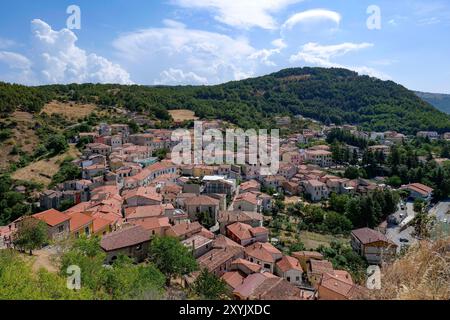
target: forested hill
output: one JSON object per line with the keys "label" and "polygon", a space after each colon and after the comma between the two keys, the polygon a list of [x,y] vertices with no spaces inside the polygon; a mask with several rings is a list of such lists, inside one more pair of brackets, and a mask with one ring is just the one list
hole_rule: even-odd
{"label": "forested hill", "polygon": [[448,114],[450,114],[450,94],[439,94],[433,93],[419,92],[415,92],[420,98],[429,103],[439,110],[444,112]]}
{"label": "forested hill", "polygon": [[440,132],[450,131],[450,117],[422,100],[409,90],[391,81],[383,81],[343,69],[305,68],[286,69],[266,76],[212,86],[190,86],[162,87],[83,84],[79,85],[55,85],[29,88],[21,86],[0,83],[0,112],[8,113],[18,108],[31,111],[37,111],[48,101],[54,99],[69,101],[92,102],[104,107],[117,106],[135,110],[147,110],[158,119],[170,119],[167,109],[193,109],[199,117],[219,118],[233,122],[242,127],[269,127],[273,125],[272,118],[276,115],[301,115],[329,123],[359,125],[365,129],[380,131],[395,130],[405,133],[414,133],[419,130],[436,130]]}

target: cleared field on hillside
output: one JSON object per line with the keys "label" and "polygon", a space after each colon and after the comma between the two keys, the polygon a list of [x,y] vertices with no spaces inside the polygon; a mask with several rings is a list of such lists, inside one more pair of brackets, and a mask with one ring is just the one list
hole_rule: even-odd
{"label": "cleared field on hillside", "polygon": [[68,119],[73,120],[77,120],[83,118],[87,116],[96,110],[96,106],[92,104],[83,104],[67,103],[63,103],[55,101],[46,104],[42,110],[42,113],[46,113],[49,115],[58,114]]}
{"label": "cleared field on hillside", "polygon": [[198,120],[199,118],[195,116],[195,114],[193,111],[184,109],[179,109],[181,110],[170,110],[168,111],[170,115],[171,115],[175,122],[179,122],[191,120]]}
{"label": "cleared field on hillside", "polygon": [[331,235],[324,235],[312,232],[305,231],[301,231],[300,234],[300,239],[304,244],[306,249],[309,250],[313,250],[317,249],[320,245],[325,245],[323,246],[329,247],[331,242],[334,240],[336,240],[344,242],[348,242],[349,240],[350,239],[344,237]]}
{"label": "cleared field on hillside", "polygon": [[12,137],[0,144],[1,153],[0,160],[0,170],[6,170],[10,164],[19,160],[19,156],[10,154],[15,144],[23,151],[27,153],[32,153],[39,142],[39,140],[34,129],[35,123],[32,113],[15,111],[10,117],[3,120],[5,122],[16,122],[16,127],[12,131]]}
{"label": "cleared field on hillside", "polygon": [[79,157],[80,155],[79,151],[72,145],[69,150],[65,153],[61,155],[48,159],[41,160],[36,162],[32,163],[26,167],[20,169],[13,173],[12,178],[15,180],[20,180],[31,181],[44,184],[45,186],[49,185],[53,176],[58,172],[60,165],[65,158],[69,156],[75,158]]}

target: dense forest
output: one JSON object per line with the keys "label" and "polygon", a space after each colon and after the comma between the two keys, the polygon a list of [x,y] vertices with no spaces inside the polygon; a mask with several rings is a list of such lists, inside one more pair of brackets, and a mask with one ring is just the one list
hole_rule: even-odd
{"label": "dense forest", "polygon": [[441,132],[450,131],[450,117],[419,98],[414,93],[391,81],[384,81],[366,76],[361,76],[354,72],[344,69],[304,68],[284,69],[271,75],[212,86],[200,86],[154,87],[133,85],[129,86],[90,84],[53,85],[29,88],[23,86],[0,83],[0,113],[9,113],[18,108],[27,111],[38,111],[48,100],[55,99],[63,101],[88,102],[95,103],[102,107],[121,107],[138,111],[147,111],[157,119],[168,120],[170,116],[167,111],[171,109],[191,109],[201,118],[218,118],[232,122],[244,128],[257,127],[272,127],[274,115],[301,115],[327,123],[360,125],[363,129],[379,131],[394,130],[412,135],[419,130],[435,130]]}

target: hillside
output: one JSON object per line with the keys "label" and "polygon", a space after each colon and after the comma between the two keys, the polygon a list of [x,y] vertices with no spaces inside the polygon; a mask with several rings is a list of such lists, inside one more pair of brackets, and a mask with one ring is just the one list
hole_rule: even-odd
{"label": "hillside", "polygon": [[301,115],[328,123],[359,125],[365,129],[381,131],[386,130],[395,130],[405,133],[414,133],[419,130],[435,130],[441,132],[450,131],[450,116],[444,114],[422,100],[409,90],[391,81],[383,81],[343,69],[305,68],[285,69],[266,76],[212,86],[191,86],[163,87],[104,85],[85,84],[81,85],[55,85],[30,88],[0,84],[0,113],[7,113],[19,108],[23,111],[33,111],[38,110],[52,99],[57,99],[63,102],[72,101],[83,103],[93,103],[101,107],[117,106],[139,111],[147,111],[157,119],[171,120],[168,110],[179,109],[193,110],[198,118],[220,118],[234,123],[244,128],[255,127],[273,127],[273,115]]}
{"label": "hillside", "polygon": [[445,113],[450,114],[450,94],[439,94],[431,93],[419,92],[415,92],[415,94],[419,96],[422,99],[432,105],[436,108]]}

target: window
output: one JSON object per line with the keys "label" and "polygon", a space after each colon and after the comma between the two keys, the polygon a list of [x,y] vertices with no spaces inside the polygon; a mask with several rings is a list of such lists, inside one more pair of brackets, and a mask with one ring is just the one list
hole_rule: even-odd
{"label": "window", "polygon": [[296,281],[300,281],[300,277],[298,275],[296,278]]}
{"label": "window", "polygon": [[142,249],[142,245],[138,245],[137,247],[136,245],[136,251],[140,251]]}
{"label": "window", "polygon": [[90,234],[90,229],[91,228],[87,227],[85,229],[85,234],[88,235]]}
{"label": "window", "polygon": [[64,232],[64,226],[62,225],[63,226],[59,226],[58,229],[58,233],[60,233]]}
{"label": "window", "polygon": [[267,269],[271,269],[271,268],[270,264],[264,264],[264,268]]}
{"label": "window", "polygon": [[290,282],[291,282],[291,278],[289,277],[287,277],[287,281]]}

